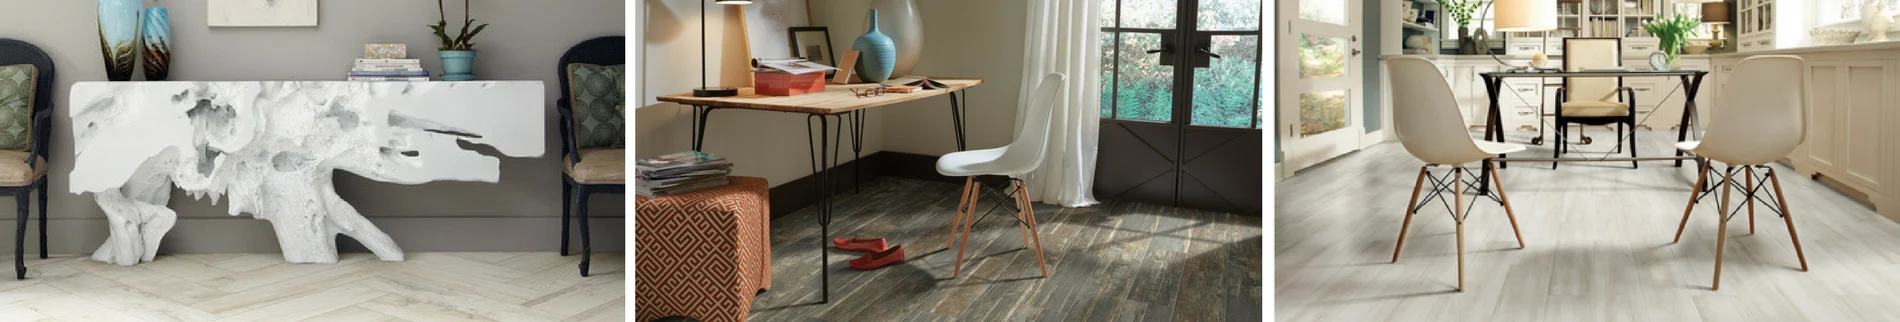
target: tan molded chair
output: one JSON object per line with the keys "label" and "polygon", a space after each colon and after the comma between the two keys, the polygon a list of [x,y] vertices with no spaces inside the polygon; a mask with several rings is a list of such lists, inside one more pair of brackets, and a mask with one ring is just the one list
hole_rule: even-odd
{"label": "tan molded chair", "polygon": [[[1433,186],[1425,201],[1436,198],[1451,208],[1456,227],[1458,254],[1458,290],[1464,290],[1464,224],[1467,216],[1462,196],[1465,189],[1463,164],[1480,162],[1489,182],[1477,183],[1495,185],[1495,195],[1487,195],[1503,207],[1520,247],[1525,246],[1508,199],[1491,159],[1495,156],[1525,150],[1522,145],[1475,140],[1471,135],[1459,112],[1450,87],[1434,62],[1416,57],[1396,57],[1385,60],[1391,77],[1394,128],[1401,143],[1407,152],[1428,164],[1419,169],[1414,188],[1394,251],[1392,261],[1396,263],[1413,215],[1424,205],[1419,202],[1419,194],[1426,179],[1431,179]],[[1428,169],[1439,165],[1449,166],[1452,170],[1443,176],[1431,176]],[[1441,199],[1450,194],[1452,200],[1448,203]]]}
{"label": "tan molded chair", "polygon": [[[1679,142],[1676,147],[1707,160],[1701,162],[1698,179],[1682,218],[1674,242],[1678,242],[1696,203],[1702,198],[1714,192],[1702,190],[1713,168],[1711,160],[1725,164],[1721,180],[1715,188],[1723,190],[1717,210],[1719,220],[1714,276],[1711,289],[1719,289],[1728,221],[1735,215],[1728,209],[1732,188],[1740,188],[1750,223],[1750,234],[1754,233],[1754,203],[1759,202],[1782,217],[1789,233],[1802,271],[1808,269],[1788,204],[1780,188],[1779,177],[1768,164],[1784,157],[1805,141],[1806,127],[1805,116],[1808,110],[1806,84],[1803,75],[1804,61],[1798,56],[1757,56],[1744,59],[1735,67],[1731,78],[1738,81],[1729,85],[1720,98],[1724,106],[1713,111],[1702,141]],[[1755,184],[1757,180],[1773,185],[1772,193]],[[1738,187],[1732,178],[1736,174],[1744,174],[1744,182]],[[1756,176],[1757,169],[1766,170],[1761,177]],[[1770,199],[1762,194],[1772,194],[1774,198]]]}
{"label": "tan molded chair", "polygon": [[[1616,125],[1618,149],[1626,149],[1631,157],[1636,157],[1636,116],[1634,91],[1623,85],[1621,77],[1567,77],[1557,94],[1556,137],[1553,159],[1568,151],[1569,124],[1592,125]],[[1564,38],[1564,71],[1574,72],[1589,68],[1622,66],[1621,38]],[[1630,134],[1624,136],[1626,125]],[[1552,162],[1552,168],[1556,167],[1557,162]],[[1632,160],[1632,167],[1638,166]]]}

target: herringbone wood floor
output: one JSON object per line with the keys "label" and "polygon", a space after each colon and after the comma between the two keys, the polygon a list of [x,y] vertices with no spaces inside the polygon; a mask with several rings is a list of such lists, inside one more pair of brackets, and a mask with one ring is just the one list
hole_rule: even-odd
{"label": "herringbone wood floor", "polygon": [[[161,255],[154,261],[126,268],[90,260],[85,254],[59,255],[47,259],[28,258],[28,280],[0,279],[0,321],[543,321],[620,321],[626,319],[624,254],[618,253],[594,254],[591,277],[582,278],[577,273],[578,256],[561,256],[552,252],[497,252],[493,253],[409,253],[406,262],[384,262],[367,253],[344,253],[337,264],[289,264],[278,254],[201,254]],[[3,267],[13,267],[8,257]]]}
{"label": "herringbone wood floor", "polygon": [[[1021,232],[1006,206],[978,224],[970,235],[960,278],[951,279],[957,249],[945,249],[960,185],[889,177],[869,181],[860,193],[841,193],[836,197],[830,237],[866,236],[886,238],[892,246],[904,245],[908,262],[869,271],[848,268],[847,261],[863,254],[829,248],[830,302],[819,304],[819,229],[814,208],[806,208],[771,222],[773,287],[754,301],[751,321],[1262,321],[1262,232],[1260,217],[1201,211],[1135,202],[1105,201],[1100,205],[1073,209],[1038,203],[1033,209],[1040,224],[1040,238],[1050,277],[1042,277],[1033,250],[1025,249]],[[1000,199],[986,199],[977,209],[987,210]]]}

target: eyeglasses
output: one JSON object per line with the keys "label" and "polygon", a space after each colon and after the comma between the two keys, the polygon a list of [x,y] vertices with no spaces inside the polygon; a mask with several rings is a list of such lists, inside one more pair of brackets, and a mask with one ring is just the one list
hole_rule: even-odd
{"label": "eyeglasses", "polygon": [[881,96],[884,92],[887,86],[875,86],[877,87],[858,89],[848,89],[858,98],[863,98],[877,96]]}

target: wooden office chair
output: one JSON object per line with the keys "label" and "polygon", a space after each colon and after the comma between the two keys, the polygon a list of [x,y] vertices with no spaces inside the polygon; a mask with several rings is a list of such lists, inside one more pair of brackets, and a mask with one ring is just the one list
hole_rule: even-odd
{"label": "wooden office chair", "polygon": [[1043,277],[1048,277],[1047,266],[1040,247],[1039,230],[1026,189],[1028,185],[1019,178],[1037,169],[1046,155],[1051,130],[1055,99],[1063,90],[1066,74],[1050,73],[1041,80],[1027,106],[1021,107],[1027,109],[1020,131],[1009,145],[997,148],[949,153],[939,158],[936,164],[937,171],[944,176],[967,178],[953,219],[950,244],[957,244],[959,230],[962,238],[953,270],[953,278],[960,276],[961,264],[970,233],[976,220],[974,210],[981,197],[982,185],[973,179],[980,175],[997,175],[1010,177],[1016,206],[1019,211],[1016,218],[1023,230],[1025,248],[1034,247]]}
{"label": "wooden office chair", "polygon": [[578,217],[582,247],[582,259],[579,268],[581,276],[588,276],[591,248],[587,214],[589,196],[596,193],[610,193],[623,194],[625,186],[625,149],[606,147],[599,148],[580,146],[576,137],[576,118],[573,109],[575,99],[568,74],[570,64],[624,65],[625,38],[620,36],[596,37],[580,43],[567,50],[559,60],[558,68],[562,97],[557,102],[556,107],[561,119],[558,124],[562,136],[563,174],[563,204],[560,253],[566,257],[569,249],[569,221],[571,216]]}
{"label": "wooden office chair", "polygon": [[[1490,181],[1477,184],[1494,184],[1496,195],[1488,195],[1503,207],[1521,249],[1524,243],[1504,189],[1490,157],[1525,150],[1522,145],[1477,140],[1471,136],[1462,118],[1450,87],[1434,62],[1416,57],[1394,57],[1385,61],[1392,80],[1393,102],[1404,102],[1393,107],[1396,133],[1406,151],[1427,164],[1419,169],[1414,188],[1394,251],[1392,262],[1397,260],[1413,215],[1425,204],[1419,204],[1419,194],[1426,179],[1431,179],[1433,187],[1425,202],[1435,198],[1450,207],[1456,226],[1458,254],[1458,290],[1464,290],[1464,223],[1467,215],[1462,197],[1464,190],[1463,164],[1481,161]],[[1451,171],[1442,176],[1430,176],[1428,169],[1439,165],[1451,166]],[[1449,194],[1453,200],[1448,203],[1442,199]]]}
{"label": "wooden office chair", "polygon": [[[1787,202],[1780,189],[1779,176],[1768,164],[1784,157],[1805,141],[1807,106],[1804,60],[1797,56],[1755,56],[1743,60],[1735,67],[1732,79],[1738,80],[1721,93],[1722,109],[1712,111],[1703,140],[1676,143],[1678,149],[1694,153],[1697,157],[1725,163],[1721,180],[1716,187],[1723,192],[1717,210],[1719,219],[1714,277],[1711,289],[1719,289],[1727,224],[1733,215],[1728,208],[1735,174],[1744,174],[1744,180],[1741,186],[1743,202],[1748,211],[1751,235],[1754,231],[1754,204],[1758,201],[1781,216],[1788,229],[1802,272],[1808,269]],[[1701,191],[1713,168],[1711,162],[1703,161],[1694,187],[1673,242],[1679,242],[1690,214],[1701,198],[1713,193]],[[1757,180],[1773,185],[1772,193],[1755,184]],[[1766,170],[1761,177],[1756,176],[1756,169]],[[1767,199],[1763,194],[1773,194],[1774,200]]]}
{"label": "wooden office chair", "polygon": [[46,212],[47,202],[47,170],[50,166],[50,141],[53,93],[56,72],[53,61],[45,52],[33,45],[19,40],[0,38],[0,66],[27,64],[34,66],[35,71],[33,92],[31,93],[30,148],[24,151],[0,150],[0,194],[14,195],[17,206],[15,245],[15,260],[16,278],[23,280],[26,272],[24,249],[29,211],[29,196],[37,189],[39,206],[39,258],[47,258]]}
{"label": "wooden office chair", "polygon": [[[1557,126],[1553,158],[1558,157],[1568,150],[1569,124],[1592,125],[1616,125],[1618,149],[1627,149],[1631,157],[1636,157],[1636,126],[1635,91],[1623,85],[1621,77],[1567,77],[1558,91],[1555,122]],[[1587,68],[1623,66],[1620,38],[1564,38],[1563,70],[1574,72]],[[1629,135],[1624,136],[1625,126],[1628,126]],[[1556,168],[1557,162],[1552,162],[1552,169]],[[1632,161],[1632,166],[1636,167],[1638,162]],[[1626,138],[1629,144],[1624,146]]]}

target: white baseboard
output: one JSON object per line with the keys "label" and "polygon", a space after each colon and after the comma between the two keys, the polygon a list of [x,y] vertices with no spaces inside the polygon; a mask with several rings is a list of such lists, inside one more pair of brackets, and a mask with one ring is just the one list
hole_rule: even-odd
{"label": "white baseboard", "polygon": [[1276,162],[1272,165],[1274,166],[1273,171],[1275,178],[1275,182],[1282,181],[1288,177],[1289,177],[1287,173],[1285,173],[1282,163]]}

